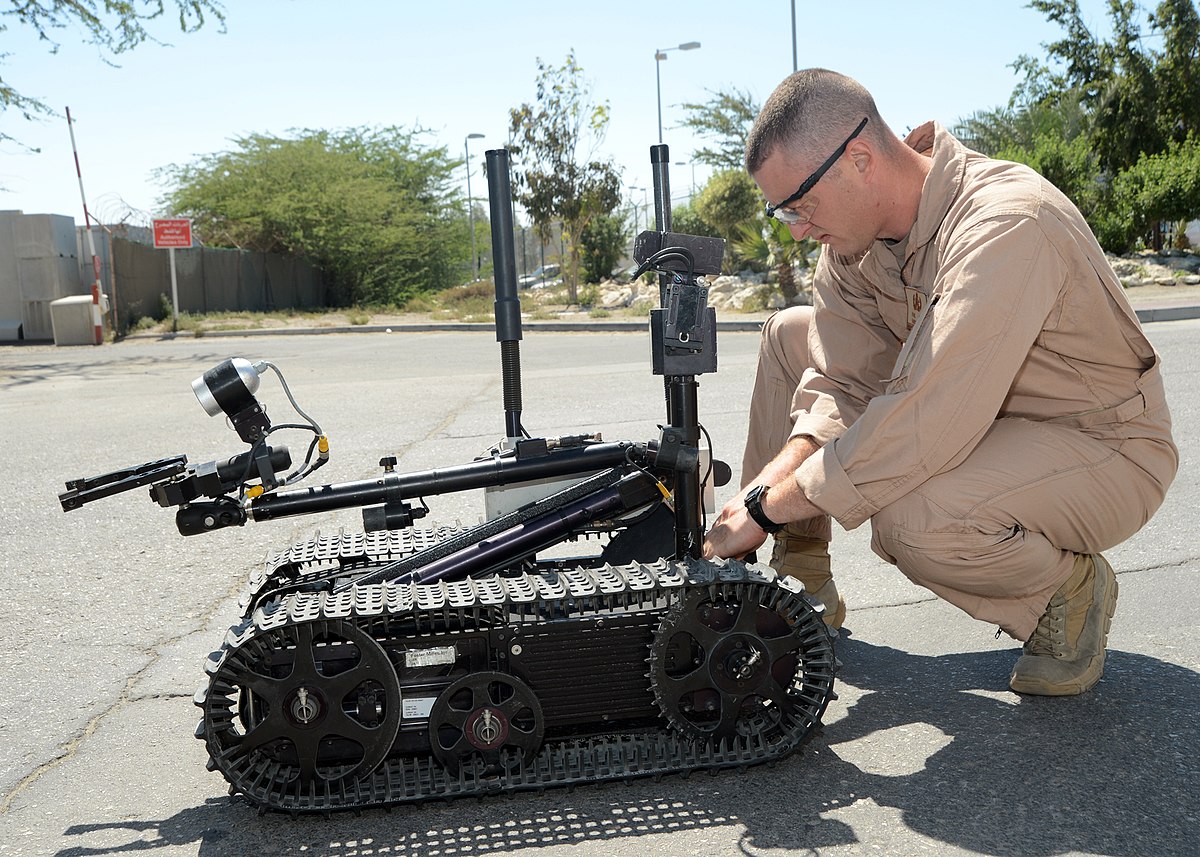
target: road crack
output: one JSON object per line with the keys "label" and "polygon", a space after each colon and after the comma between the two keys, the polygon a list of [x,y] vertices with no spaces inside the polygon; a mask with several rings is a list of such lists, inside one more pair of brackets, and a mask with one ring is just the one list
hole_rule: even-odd
{"label": "road crack", "polygon": [[160,641],[151,648],[141,650],[149,659],[143,667],[125,679],[124,687],[106,709],[90,718],[79,733],[60,744],[51,758],[41,763],[19,780],[0,800],[0,816],[7,815],[18,796],[28,789],[44,776],[76,757],[84,742],[96,732],[108,717],[122,710],[132,702],[159,699],[190,699],[192,695],[181,693],[167,693],[138,696],[134,694],[134,687],[162,660],[165,649],[204,629],[229,600],[238,598],[244,583],[240,581],[220,598],[215,600],[208,609],[202,612],[196,625],[189,630]]}

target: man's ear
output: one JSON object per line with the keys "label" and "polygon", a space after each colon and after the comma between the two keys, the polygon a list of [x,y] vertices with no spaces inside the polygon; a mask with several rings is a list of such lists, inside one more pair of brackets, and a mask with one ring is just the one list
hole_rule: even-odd
{"label": "man's ear", "polygon": [[855,139],[848,148],[847,153],[856,170],[864,180],[868,180],[872,175],[877,164],[876,154],[869,142]]}

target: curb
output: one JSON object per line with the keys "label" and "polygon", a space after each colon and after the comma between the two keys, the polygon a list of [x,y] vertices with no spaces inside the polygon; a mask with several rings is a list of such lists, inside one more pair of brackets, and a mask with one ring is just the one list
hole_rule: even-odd
{"label": "curb", "polygon": [[[493,323],[437,322],[421,322],[386,325],[374,325],[336,326],[316,328],[283,328],[206,331],[198,336],[193,332],[165,333],[139,333],[125,336],[124,340],[148,339],[161,341],[178,339],[241,336],[309,335],[348,333],[404,333],[459,332],[492,333],[496,330]],[[645,332],[647,325],[645,321],[592,322],[522,322],[522,332]],[[759,332],[766,319],[738,321],[717,321],[717,332]]]}
{"label": "curb", "polygon": [[[361,333],[425,333],[458,332],[493,333],[496,326],[492,323],[440,322],[416,322],[387,325],[348,325],[314,328],[279,328],[205,331],[199,335],[193,332],[171,333],[141,333],[124,336],[124,341],[145,339],[168,341],[176,339],[263,336],[286,336]],[[642,332],[646,330],[646,321],[545,322],[536,321],[522,323],[522,330],[530,332]],[[1200,306],[1164,306],[1135,308],[1139,321],[1145,323],[1195,319],[1200,318]],[[717,321],[717,332],[759,332],[766,319]]]}
{"label": "curb", "polygon": [[1200,306],[1163,306],[1161,307],[1151,307],[1135,308],[1138,319],[1143,323],[1152,322],[1183,320],[1200,318]]}

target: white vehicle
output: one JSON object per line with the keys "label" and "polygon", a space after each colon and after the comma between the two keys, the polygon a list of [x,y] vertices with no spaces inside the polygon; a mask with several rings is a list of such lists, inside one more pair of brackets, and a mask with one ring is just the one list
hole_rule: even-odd
{"label": "white vehicle", "polygon": [[535,288],[546,288],[561,284],[560,272],[562,267],[557,264],[549,264],[539,267],[529,274],[518,279],[520,289]]}

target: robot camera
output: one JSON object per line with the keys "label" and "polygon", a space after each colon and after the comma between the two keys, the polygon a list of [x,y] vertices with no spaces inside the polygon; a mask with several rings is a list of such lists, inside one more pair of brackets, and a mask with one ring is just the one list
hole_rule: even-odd
{"label": "robot camera", "polygon": [[253,364],[242,358],[228,358],[192,382],[192,388],[200,404],[211,417],[223,413],[227,415],[243,441],[252,444],[262,439],[271,428],[271,423],[263,407],[255,398],[265,364]]}

